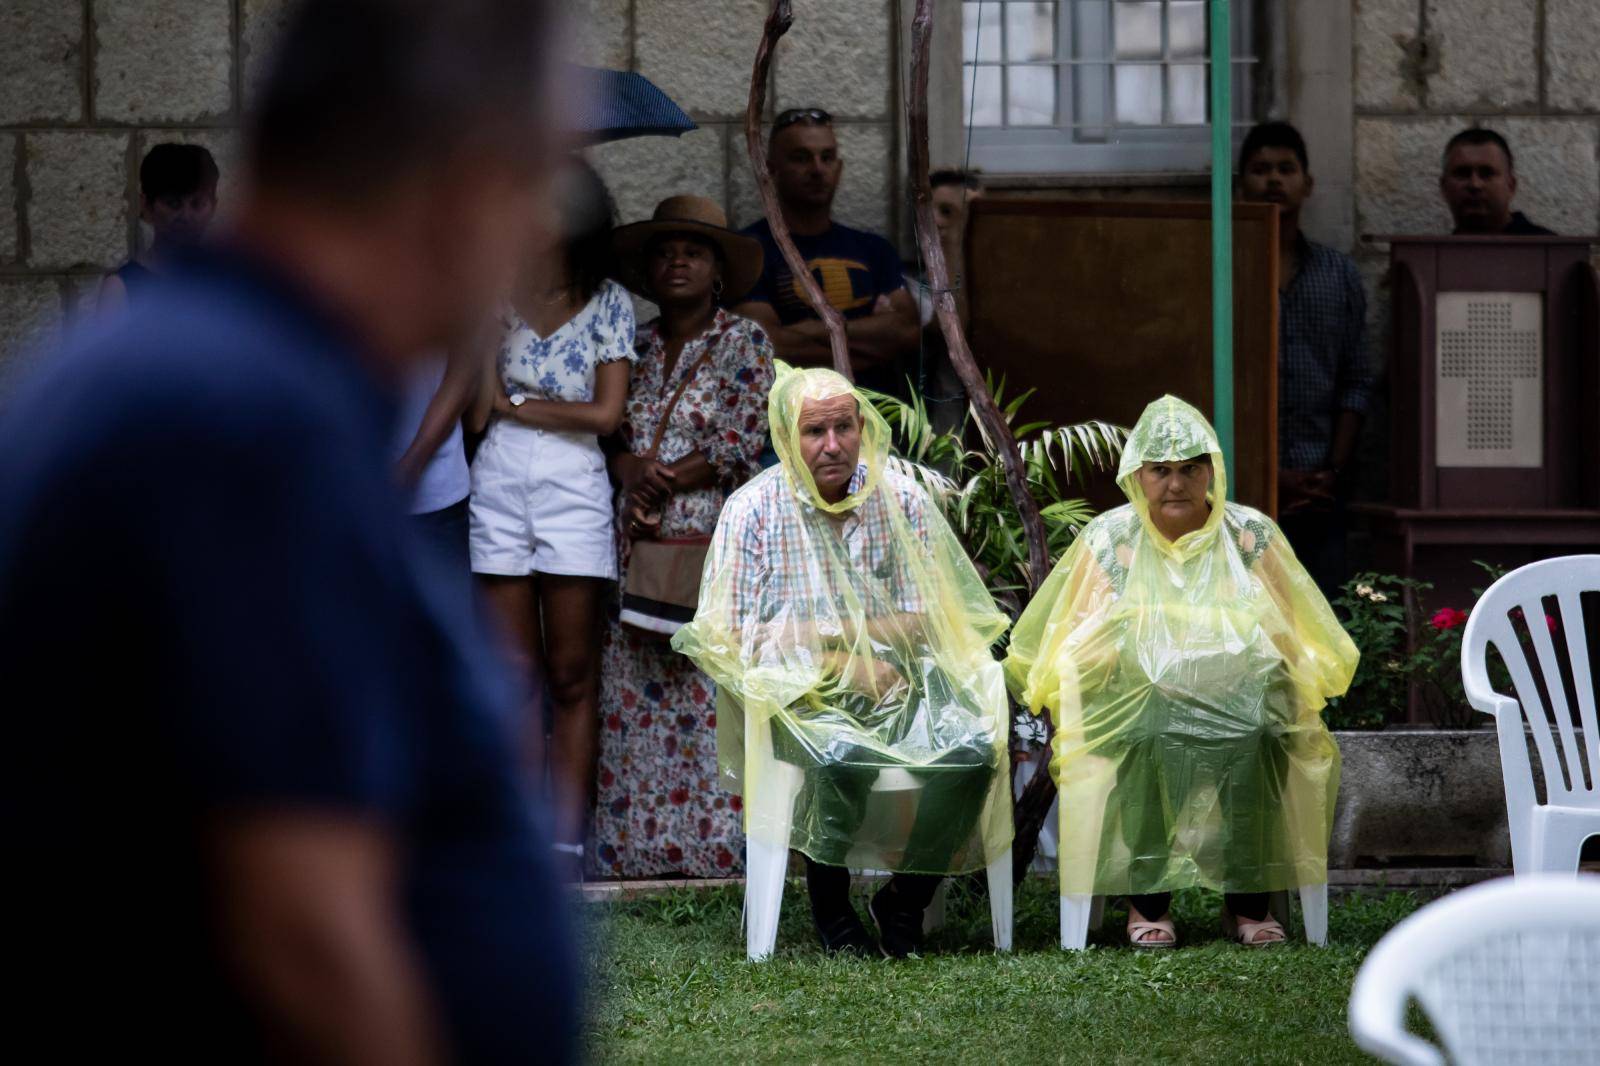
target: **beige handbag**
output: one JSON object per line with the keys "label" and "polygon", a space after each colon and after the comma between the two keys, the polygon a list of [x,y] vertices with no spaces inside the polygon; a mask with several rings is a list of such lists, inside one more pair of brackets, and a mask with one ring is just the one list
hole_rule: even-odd
{"label": "beige handbag", "polygon": [[[626,626],[649,633],[669,637],[693,618],[698,602],[702,571],[711,540],[710,535],[673,538],[637,538],[632,541],[627,573],[622,596],[620,620]],[[684,375],[662,414],[649,448],[639,457],[654,461],[672,415],[687,387],[712,354],[709,344],[706,350]]]}

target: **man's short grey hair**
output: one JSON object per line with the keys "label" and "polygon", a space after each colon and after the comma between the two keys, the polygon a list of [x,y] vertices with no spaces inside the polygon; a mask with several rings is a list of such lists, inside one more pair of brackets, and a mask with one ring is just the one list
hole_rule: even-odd
{"label": "man's short grey hair", "polygon": [[510,157],[535,163],[549,142],[548,93],[555,19],[546,0],[299,0],[272,57],[246,130],[253,178],[263,186],[357,202],[431,160],[444,158],[465,144],[490,143]]}

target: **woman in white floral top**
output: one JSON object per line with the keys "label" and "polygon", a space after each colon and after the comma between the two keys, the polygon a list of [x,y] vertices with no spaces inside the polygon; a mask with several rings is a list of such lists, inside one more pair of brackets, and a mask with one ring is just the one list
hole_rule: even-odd
{"label": "woman in white floral top", "polygon": [[[641,537],[675,538],[711,535],[727,494],[757,472],[766,439],[766,401],[773,378],[773,347],[760,327],[721,308],[721,296],[745,293],[759,276],[763,258],[758,242],[728,230],[720,207],[701,197],[679,196],[661,202],[652,221],[621,228],[616,234],[622,277],[633,290],[659,304],[662,316],[640,329],[629,399],[619,435],[627,451],[612,457],[611,468],[617,482],[624,581],[631,541]],[[717,787],[715,685],[687,660],[671,650],[666,638],[624,626],[613,609],[603,638],[600,749],[590,869],[604,877],[733,876],[741,871],[743,852],[741,799]],[[690,381],[671,414],[655,460],[644,457],[683,377]]]}
{"label": "woman in white floral top", "polygon": [[[566,853],[568,869],[577,870],[592,789],[598,715],[599,632],[604,588],[616,575],[611,491],[598,438],[616,431],[627,395],[635,332],[631,298],[610,279],[615,261],[611,246],[614,208],[604,185],[590,167],[574,159],[562,199],[564,255],[540,255],[528,263],[503,313],[495,359],[485,360],[487,377],[469,422],[488,429],[471,466],[470,539],[472,566],[490,603],[507,628],[519,666],[549,691],[548,774],[558,852]],[[537,705],[530,710],[533,762],[542,770],[546,722]]]}

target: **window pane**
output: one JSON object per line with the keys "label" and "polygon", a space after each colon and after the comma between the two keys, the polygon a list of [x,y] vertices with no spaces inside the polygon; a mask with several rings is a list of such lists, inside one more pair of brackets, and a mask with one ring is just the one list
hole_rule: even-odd
{"label": "window pane", "polygon": [[1117,2],[1115,6],[1115,29],[1116,59],[1157,59],[1162,57],[1161,18],[1163,5],[1159,2]]}
{"label": "window pane", "polygon": [[[964,68],[963,104],[967,122],[972,126],[997,127],[1001,125],[1001,68],[994,66],[968,67]],[[977,90],[974,94],[974,82]]]}
{"label": "window pane", "polygon": [[1055,58],[1055,4],[1047,2],[1006,3],[1006,45],[1007,59],[1011,61],[1047,61]]}
{"label": "window pane", "polygon": [[1158,65],[1142,66],[1118,66],[1115,71],[1116,123],[1123,125],[1156,125],[1162,123],[1162,68]]}
{"label": "window pane", "polygon": [[1056,123],[1056,72],[1054,67],[1023,67],[1013,66],[1008,68],[1007,124],[1011,126],[1050,126]]}
{"label": "window pane", "polygon": [[1207,120],[1208,68],[1202,65],[1175,65],[1169,68],[1169,85],[1171,122],[1183,125],[1204,125]]}
{"label": "window pane", "polygon": [[1197,58],[1207,54],[1207,6],[1204,0],[1172,0],[1169,6],[1169,45],[1170,55],[1175,58]]}
{"label": "window pane", "polygon": [[[999,61],[1002,52],[1001,4],[995,0],[989,0],[983,4],[969,2],[963,4],[963,57],[966,62],[981,61]],[[974,57],[975,47],[978,53]]]}

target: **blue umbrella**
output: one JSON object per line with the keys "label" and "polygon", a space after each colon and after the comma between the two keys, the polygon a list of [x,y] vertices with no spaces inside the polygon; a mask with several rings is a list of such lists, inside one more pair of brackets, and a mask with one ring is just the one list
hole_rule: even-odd
{"label": "blue umbrella", "polygon": [[670,98],[648,79],[635,72],[576,66],[571,87],[574,97],[571,129],[582,134],[588,143],[594,144],[640,136],[678,136],[697,127],[696,123]]}

